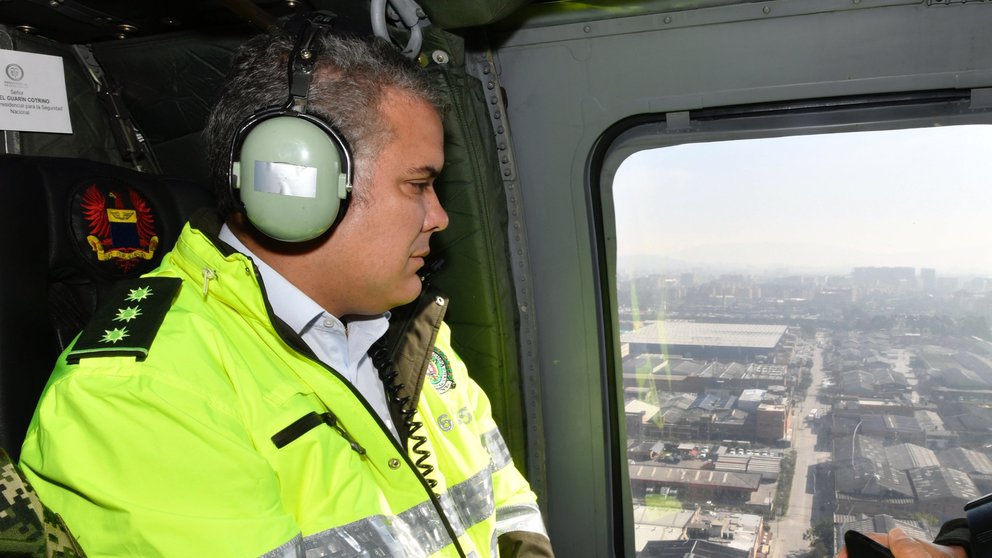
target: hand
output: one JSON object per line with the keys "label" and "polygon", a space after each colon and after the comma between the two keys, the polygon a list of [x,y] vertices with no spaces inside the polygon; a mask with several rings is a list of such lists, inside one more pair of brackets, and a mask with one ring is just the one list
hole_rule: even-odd
{"label": "hand", "polygon": [[[881,533],[865,533],[870,537],[889,548],[896,558],[967,558],[964,548],[956,546],[943,546],[910,538],[901,528],[895,528],[887,534]],[[835,558],[849,558],[845,547]]]}

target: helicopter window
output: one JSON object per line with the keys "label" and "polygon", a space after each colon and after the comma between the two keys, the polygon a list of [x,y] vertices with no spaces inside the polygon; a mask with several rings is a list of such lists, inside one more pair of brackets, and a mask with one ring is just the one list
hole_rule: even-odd
{"label": "helicopter window", "polygon": [[992,231],[990,224],[992,162],[978,152],[992,143],[992,125],[958,125],[689,143],[635,152],[622,162],[611,180],[616,233],[615,278],[629,485],[636,552],[663,556],[663,548],[700,552],[709,544],[731,548],[743,556],[834,555],[838,529],[885,530],[897,525],[919,538],[932,539],[942,522],[961,515],[966,501],[992,491]]}

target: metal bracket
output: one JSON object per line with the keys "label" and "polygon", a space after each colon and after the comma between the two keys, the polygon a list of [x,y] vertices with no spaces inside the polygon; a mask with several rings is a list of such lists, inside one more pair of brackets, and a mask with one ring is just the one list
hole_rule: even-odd
{"label": "metal bracket", "polygon": [[509,220],[507,234],[510,262],[518,313],[518,339],[520,355],[520,375],[526,418],[529,478],[532,486],[539,495],[547,494],[544,429],[543,424],[540,370],[536,344],[537,330],[534,308],[525,220],[511,145],[509,124],[504,93],[499,81],[499,69],[490,49],[466,53],[466,72],[480,81],[496,146],[500,172],[503,182]]}
{"label": "metal bracket", "polygon": [[690,115],[689,111],[667,112],[665,118],[666,127],[668,132],[685,131],[689,131],[691,127]]}
{"label": "metal bracket", "polygon": [[505,183],[516,179],[515,165],[510,144],[509,123],[506,117],[506,105],[503,90],[499,82],[496,66],[490,50],[467,59],[467,70],[469,74],[479,79],[483,86],[493,132],[495,137],[501,174]]}

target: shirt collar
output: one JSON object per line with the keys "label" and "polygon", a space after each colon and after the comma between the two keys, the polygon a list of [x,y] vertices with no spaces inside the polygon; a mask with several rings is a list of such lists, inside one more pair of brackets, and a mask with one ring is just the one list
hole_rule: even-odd
{"label": "shirt collar", "polygon": [[257,268],[265,287],[265,291],[273,312],[296,332],[300,335],[310,323],[326,312],[320,305],[301,291],[244,245],[233,233],[226,223],[221,227],[219,238],[236,250],[250,257]]}

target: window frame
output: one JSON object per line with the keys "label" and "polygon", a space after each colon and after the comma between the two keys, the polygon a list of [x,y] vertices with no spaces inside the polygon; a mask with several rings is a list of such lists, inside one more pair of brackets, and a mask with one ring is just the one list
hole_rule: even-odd
{"label": "window frame", "polygon": [[892,130],[955,125],[992,124],[992,89],[953,89],[830,98],[710,108],[700,110],[638,115],[621,120],[610,127],[597,139],[586,167],[596,262],[598,316],[600,321],[604,403],[610,452],[609,483],[613,492],[613,501],[622,503],[612,513],[627,556],[634,556],[634,527],[631,488],[627,465],[621,349],[618,311],[616,221],[613,203],[615,174],[626,158],[636,152],[686,144],[832,133]]}

